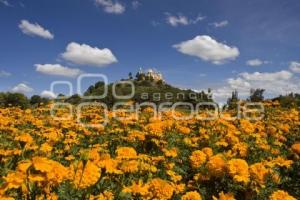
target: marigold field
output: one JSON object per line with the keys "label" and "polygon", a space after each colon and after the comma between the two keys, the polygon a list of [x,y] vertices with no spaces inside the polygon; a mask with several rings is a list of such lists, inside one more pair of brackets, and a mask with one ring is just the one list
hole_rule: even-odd
{"label": "marigold field", "polygon": [[[195,200],[207,199],[218,200],[250,199],[265,200],[291,200],[300,199],[300,128],[299,111],[295,109],[284,109],[272,104],[267,104],[264,120],[252,121],[244,119],[230,121],[223,119],[208,121],[198,119],[182,120],[174,120],[169,112],[165,112],[160,120],[153,118],[151,109],[145,109],[139,119],[118,120],[112,117],[113,113],[108,113],[110,119],[108,125],[95,128],[84,127],[78,123],[75,116],[69,120],[54,120],[50,113],[50,105],[24,110],[14,107],[0,109],[0,171],[1,175],[0,184],[0,199],[73,199],[152,199],[163,200],[172,199]],[[104,120],[95,108],[90,107],[83,116],[84,121],[95,124]],[[64,108],[56,110],[56,116],[64,115]],[[118,112],[119,116],[127,113]]]}

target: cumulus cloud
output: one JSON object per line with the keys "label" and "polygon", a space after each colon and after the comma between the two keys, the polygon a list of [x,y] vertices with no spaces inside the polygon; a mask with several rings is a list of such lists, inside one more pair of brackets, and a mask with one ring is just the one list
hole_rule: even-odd
{"label": "cumulus cloud", "polygon": [[76,77],[82,73],[83,72],[79,69],[75,69],[63,66],[59,64],[35,64],[36,70],[38,72],[49,75],[56,75],[70,77]]}
{"label": "cumulus cloud", "polygon": [[245,88],[247,89],[251,87],[250,81],[249,83],[247,80],[246,80],[242,78],[239,77],[235,79],[233,78],[229,78],[227,81],[227,82],[230,86],[230,87],[234,89],[241,88]]}
{"label": "cumulus cloud", "polygon": [[49,39],[50,40],[54,38],[54,35],[48,30],[39,25],[40,24],[34,23],[30,23],[29,21],[25,20],[21,20],[19,27],[23,33],[28,35],[31,36],[37,36],[41,37],[45,39]]}
{"label": "cumulus cloud", "polygon": [[258,59],[252,59],[247,61],[246,60],[246,64],[249,66],[260,66],[264,64],[268,64],[271,62],[269,61],[265,61]]}
{"label": "cumulus cloud", "polygon": [[[250,73],[246,72],[239,74],[239,77],[234,79],[235,78],[228,79],[228,83],[231,88],[236,89],[243,91],[247,90],[248,91],[252,88],[261,88],[265,89],[267,94],[271,96],[275,96],[281,94],[285,94],[288,92],[298,92],[300,88],[298,83],[297,85],[297,78],[294,78],[292,73],[288,71],[282,70],[283,71],[273,72],[267,72],[263,73],[259,72]],[[245,84],[247,84],[247,87],[245,87]]]}
{"label": "cumulus cloud", "polygon": [[125,6],[118,2],[114,2],[111,0],[95,0],[96,5],[98,5],[102,6],[105,12],[113,14],[121,14],[125,12]]}
{"label": "cumulus cloud", "polygon": [[11,73],[8,72],[3,70],[0,70],[0,77],[6,77],[11,76]]}
{"label": "cumulus cloud", "polygon": [[24,83],[21,83],[19,84],[14,87],[13,87],[11,91],[17,93],[21,93],[25,94],[30,93],[34,91],[35,90]]}
{"label": "cumulus cloud", "polygon": [[222,102],[226,102],[226,99],[231,96],[231,92],[234,90],[238,91],[241,98],[245,98],[249,96],[251,89],[261,88],[266,90],[266,97],[274,97],[280,95],[284,95],[290,92],[300,92],[300,85],[297,83],[300,81],[298,77],[294,77],[292,73],[283,69],[282,71],[272,72],[256,72],[252,73],[244,72],[237,75],[237,77],[227,79],[225,86],[216,89],[214,93],[215,100]]}
{"label": "cumulus cloud", "polygon": [[290,70],[296,73],[300,73],[300,62],[299,62],[294,61],[290,62],[289,69],[290,67]]}
{"label": "cumulus cloud", "polygon": [[117,61],[116,57],[114,56],[110,49],[106,48],[102,49],[100,49],[96,47],[92,47],[86,44],[80,44],[73,42],[72,42],[67,45],[66,50],[62,55],[63,58],[76,64],[82,65],[97,66],[99,67],[107,65],[114,63],[118,62]]}
{"label": "cumulus cloud", "polygon": [[[217,103],[224,104],[228,101],[226,100],[231,97],[232,93],[235,89],[234,89],[229,86],[225,86],[218,88],[214,89],[212,93],[213,93],[213,98]],[[239,94],[238,92],[240,98],[244,98],[250,95],[250,91],[246,90],[238,90]]]}
{"label": "cumulus cloud", "polygon": [[212,23],[213,26],[217,28],[219,28],[227,26],[229,23],[227,20],[223,20],[225,21],[216,22]]}
{"label": "cumulus cloud", "polygon": [[275,72],[267,72],[263,73],[259,72],[250,73],[246,72],[240,74],[240,76],[246,80],[253,81],[268,81],[285,80],[289,80],[293,75],[292,73],[288,71],[282,70],[283,71]]}
{"label": "cumulus cloud", "polygon": [[166,13],[167,17],[166,18],[166,22],[170,25],[174,27],[176,27],[180,25],[184,25],[195,24],[204,19],[205,19],[205,17],[200,15],[196,18],[194,19],[190,19],[187,17],[181,14],[175,15],[171,15],[170,13]]}
{"label": "cumulus cloud", "polygon": [[234,59],[240,55],[239,51],[237,47],[232,46],[232,47],[225,44],[219,42],[207,35],[200,35],[190,40],[184,41],[178,44],[172,46],[175,48],[180,52],[187,55],[194,56],[198,57],[205,61],[211,62],[214,64],[222,64],[227,61],[232,60],[236,60]]}
{"label": "cumulus cloud", "polygon": [[53,99],[57,97],[57,95],[50,91],[46,90],[45,90],[41,92],[40,96],[46,98]]}

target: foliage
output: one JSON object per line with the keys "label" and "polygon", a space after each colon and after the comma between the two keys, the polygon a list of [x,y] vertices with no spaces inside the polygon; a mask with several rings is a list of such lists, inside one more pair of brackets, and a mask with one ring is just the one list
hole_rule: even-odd
{"label": "foliage", "polygon": [[[179,101],[184,102],[188,102],[194,104],[205,101],[212,101],[206,93],[202,92],[195,92],[191,90],[185,90],[174,87],[161,81],[146,80],[139,80],[135,79],[135,80],[130,79],[127,81],[132,81],[135,87],[134,94],[132,100],[138,103],[149,102],[153,102],[159,104],[165,102],[169,102],[174,103]],[[86,96],[97,96],[104,94],[104,90],[105,86],[104,82],[99,81],[94,85],[90,86],[84,94]],[[113,97],[112,92],[113,84],[107,85],[108,91],[107,96],[100,100],[110,106],[114,105],[114,103],[122,101],[123,100]],[[115,87],[117,96],[123,96],[130,95],[132,91],[131,85],[127,84],[119,84]]]}
{"label": "foliage", "polygon": [[4,107],[15,106],[20,106],[22,108],[28,108],[30,104],[29,100],[28,99],[24,94],[18,93],[12,93],[9,92],[5,93],[0,93],[0,106]]}
{"label": "foliage", "polygon": [[265,91],[264,89],[251,89],[250,94],[249,100],[252,102],[262,102],[264,100],[264,96],[263,95]]}
{"label": "foliage", "polygon": [[232,92],[232,94],[231,98],[228,98],[227,103],[228,108],[231,109],[236,109],[237,107],[238,101],[239,103],[238,91],[236,90]]}
{"label": "foliage", "polygon": [[43,105],[49,103],[49,99],[42,97],[38,95],[33,95],[30,99],[30,104],[33,105]]}
{"label": "foliage", "polygon": [[289,108],[300,107],[300,94],[297,94],[291,93],[287,95],[284,95],[286,96],[280,95],[280,96],[273,99],[273,101],[278,101],[282,107]]}

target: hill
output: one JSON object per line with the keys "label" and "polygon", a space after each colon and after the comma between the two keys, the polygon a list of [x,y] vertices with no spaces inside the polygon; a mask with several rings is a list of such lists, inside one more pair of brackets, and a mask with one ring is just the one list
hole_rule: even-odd
{"label": "hill", "polygon": [[85,91],[84,96],[94,96],[103,94],[106,87],[108,88],[108,93],[106,97],[100,100],[110,106],[117,102],[125,100],[119,98],[113,97],[113,85],[115,84],[115,91],[118,96],[125,96],[129,95],[133,92],[133,97],[130,99],[126,99],[126,101],[131,100],[138,103],[147,102],[152,102],[158,104],[165,102],[169,102],[173,103],[178,102],[188,102],[194,104],[205,101],[211,101],[210,96],[203,91],[201,92],[196,92],[192,90],[188,89],[181,89],[168,84],[163,80],[162,76],[156,73],[144,73],[138,72],[134,79],[130,74],[128,79],[123,79],[120,81],[128,81],[132,83],[135,87],[134,92],[131,85],[127,83],[122,84],[111,83],[105,86],[104,82],[100,81],[91,86]]}
{"label": "hill", "polygon": [[[190,90],[186,90],[175,87],[163,82],[159,81],[157,82],[149,80],[144,80],[140,81],[141,80],[134,80],[125,80],[130,81],[134,84],[135,88],[133,96],[131,99],[127,99],[138,103],[147,102],[152,102],[158,104],[164,102],[188,102],[193,104],[197,104],[199,102],[206,101],[210,100],[209,96],[204,92],[197,92]],[[103,94],[105,89],[105,82],[99,81],[94,85],[90,86],[84,94],[86,96],[94,96]],[[107,96],[100,100],[110,106],[117,102],[124,101],[122,99],[114,97],[112,92],[114,83],[110,83],[110,84],[106,86],[108,90]],[[128,84],[117,84],[115,87],[115,91],[118,96],[126,96],[132,94],[132,87]]]}

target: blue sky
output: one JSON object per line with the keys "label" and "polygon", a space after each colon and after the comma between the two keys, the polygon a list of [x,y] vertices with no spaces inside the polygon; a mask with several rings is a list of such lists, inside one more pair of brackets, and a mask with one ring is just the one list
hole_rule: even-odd
{"label": "blue sky", "polygon": [[162,72],[167,82],[176,86],[184,88],[201,89],[213,88],[216,98],[223,99],[234,89],[239,90],[241,95],[246,96],[249,92],[249,88],[261,87],[266,89],[269,96],[273,96],[291,91],[300,92],[299,80],[300,70],[300,1],[296,0],[155,0],[46,0],[39,1],[28,0],[0,0],[0,91],[21,91],[29,95],[42,93],[50,89],[51,82],[57,80],[65,80],[76,84],[76,75],[83,73],[102,73],[108,76],[110,82],[126,77],[129,72],[136,72],[140,67],[146,68],[154,68]]}

